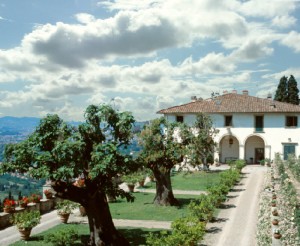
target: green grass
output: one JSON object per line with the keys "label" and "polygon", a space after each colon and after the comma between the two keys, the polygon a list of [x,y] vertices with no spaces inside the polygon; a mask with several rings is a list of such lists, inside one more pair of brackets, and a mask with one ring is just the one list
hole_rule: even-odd
{"label": "green grass", "polygon": [[179,201],[181,205],[179,207],[161,206],[157,206],[152,203],[155,195],[154,193],[142,193],[136,192],[138,193],[134,193],[135,199],[133,203],[128,202],[124,199],[119,199],[114,203],[110,203],[110,210],[113,218],[118,219],[156,220],[161,221],[172,221],[177,218],[187,215],[187,207],[191,200],[198,198],[198,196],[188,195],[174,195]]}
{"label": "green grass", "polygon": [[216,171],[208,172],[200,171],[197,172],[190,173],[186,172],[180,172],[177,174],[171,177],[173,190],[174,189],[183,190],[196,190],[203,191],[207,190],[207,188],[219,182],[220,178],[220,173],[222,172]]}
{"label": "green grass", "polygon": [[[215,171],[207,172],[201,171],[197,171],[195,172],[181,172],[177,173],[172,176],[171,177],[172,186],[173,190],[189,190],[202,191],[206,191],[208,187],[209,187],[218,183],[220,179],[220,175],[221,171]],[[149,182],[142,188],[147,189],[155,189],[155,182]]]}
{"label": "green grass", "polygon": [[[50,233],[56,232],[66,228],[72,228],[78,231],[79,236],[80,240],[74,242],[72,245],[77,246],[81,245],[85,245],[89,238],[89,229],[87,224],[61,224],[50,229],[42,233],[32,236],[29,241],[25,242],[23,241],[19,241],[11,245],[14,246],[22,246],[26,245],[31,246],[49,246],[53,244],[43,242],[44,236]],[[130,245],[145,245],[147,235],[151,232],[155,234],[159,233],[160,229],[133,228],[128,227],[126,228],[117,228],[125,237],[130,243]]]}

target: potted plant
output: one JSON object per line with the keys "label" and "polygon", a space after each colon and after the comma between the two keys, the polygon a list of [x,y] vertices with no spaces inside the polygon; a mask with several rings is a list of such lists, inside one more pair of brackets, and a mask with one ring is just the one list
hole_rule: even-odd
{"label": "potted plant", "polygon": [[59,202],[56,205],[57,212],[60,217],[60,218],[63,223],[67,223],[69,216],[73,211],[77,206],[78,208],[78,204],[75,203],[71,201],[67,200],[63,200]]}
{"label": "potted plant", "polygon": [[24,208],[26,208],[28,203],[29,203],[29,199],[26,197],[24,197],[18,201],[19,207]]}
{"label": "potted plant", "polygon": [[274,225],[278,225],[279,221],[278,219],[274,218],[272,221],[273,226]]}
{"label": "potted plant", "polygon": [[47,199],[51,199],[53,197],[53,193],[51,189],[48,189],[44,190],[44,193]]}
{"label": "potted plant", "polygon": [[282,235],[280,234],[280,230],[276,228],[275,230],[274,228],[274,232],[273,235],[275,239],[280,239]]}
{"label": "potted plant", "polygon": [[26,240],[28,240],[30,236],[32,228],[39,224],[40,222],[41,216],[39,211],[33,210],[35,211],[27,211],[14,214],[11,220],[12,223],[17,226],[18,229],[21,235],[21,239]]}
{"label": "potted plant", "polygon": [[134,173],[133,173],[125,175],[122,177],[122,181],[126,183],[128,187],[129,192],[134,192],[134,188],[137,182],[139,182],[141,178],[140,175],[139,176],[136,172]]}
{"label": "potted plant", "polygon": [[276,207],[276,200],[272,200],[271,205],[272,207]]}
{"label": "potted plant", "polygon": [[5,200],[3,204],[3,211],[7,213],[12,213],[16,210],[15,209],[16,204],[14,200],[6,199]]}
{"label": "potted plant", "polygon": [[40,203],[41,197],[41,196],[37,194],[33,194],[29,197],[29,201],[35,203]]}
{"label": "potted plant", "polygon": [[277,198],[276,194],[273,194],[272,197],[273,201],[274,200]]}
{"label": "potted plant", "polygon": [[273,217],[274,216],[278,216],[278,212],[275,208],[272,212]]}

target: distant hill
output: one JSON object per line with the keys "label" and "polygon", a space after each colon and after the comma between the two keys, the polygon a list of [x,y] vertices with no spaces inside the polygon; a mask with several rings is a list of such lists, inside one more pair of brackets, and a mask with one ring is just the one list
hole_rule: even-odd
{"label": "distant hill", "polygon": [[40,120],[39,118],[31,117],[16,117],[6,116],[0,118],[0,135],[22,135],[27,134],[33,131],[38,124]]}

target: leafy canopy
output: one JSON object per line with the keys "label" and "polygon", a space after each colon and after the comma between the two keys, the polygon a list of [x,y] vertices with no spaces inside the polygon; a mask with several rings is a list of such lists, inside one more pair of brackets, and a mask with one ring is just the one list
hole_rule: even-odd
{"label": "leafy canopy", "polygon": [[24,141],[20,143],[7,145],[5,151],[5,159],[1,167],[1,172],[15,172],[26,173],[35,178],[46,178],[52,181],[63,181],[69,183],[74,182],[74,179],[80,177],[86,180],[86,186],[95,187],[105,190],[110,190],[115,188],[113,178],[120,174],[130,172],[134,167],[134,163],[130,155],[124,155],[120,148],[125,148],[130,143],[132,135],[131,130],[135,121],[130,112],[119,112],[115,110],[109,105],[104,104],[99,106],[91,105],[87,107],[84,116],[86,121],[76,128],[66,123],[56,115],[48,115],[42,119],[39,125],[33,133]]}

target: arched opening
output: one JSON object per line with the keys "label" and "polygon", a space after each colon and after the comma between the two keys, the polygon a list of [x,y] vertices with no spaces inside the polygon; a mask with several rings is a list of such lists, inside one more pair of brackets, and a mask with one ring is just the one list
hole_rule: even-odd
{"label": "arched opening", "polygon": [[246,140],[245,145],[245,159],[248,164],[259,164],[261,160],[264,160],[265,158],[265,145],[264,141],[261,137],[257,136],[251,136]]}
{"label": "arched opening", "polygon": [[225,163],[231,160],[234,160],[239,159],[239,142],[237,138],[231,135],[227,135],[222,138],[219,144],[219,160],[221,163]]}

